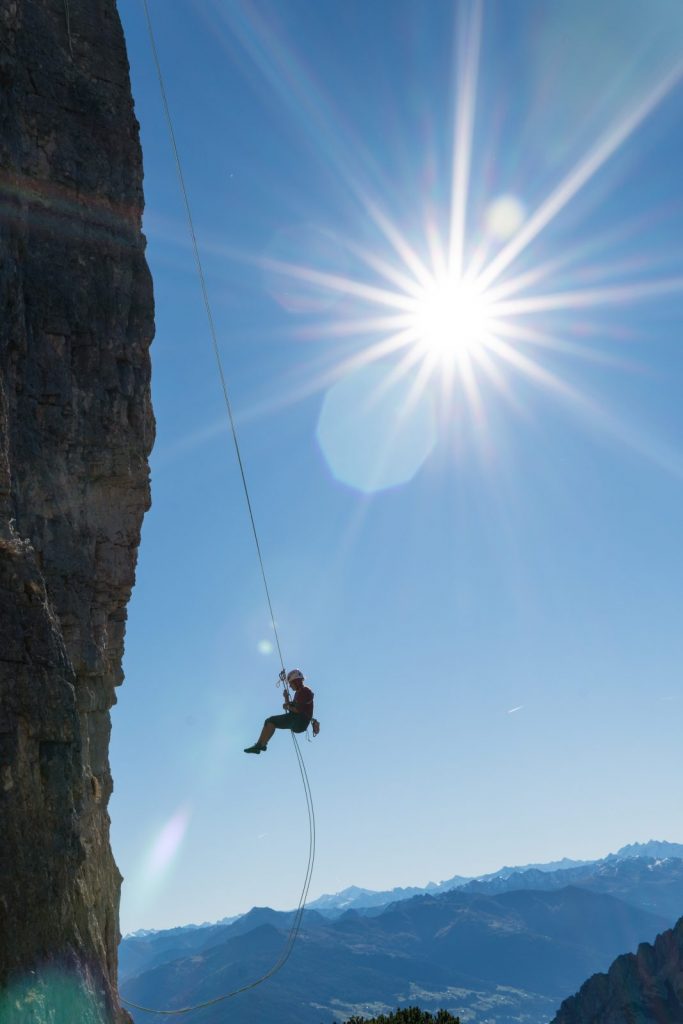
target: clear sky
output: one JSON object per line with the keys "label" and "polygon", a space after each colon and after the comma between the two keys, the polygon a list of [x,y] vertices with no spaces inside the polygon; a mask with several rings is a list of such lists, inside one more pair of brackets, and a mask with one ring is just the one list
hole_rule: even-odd
{"label": "clear sky", "polygon": [[[353,884],[383,889],[565,856],[589,858],[650,837],[682,841],[683,365],[683,8],[678,0],[484,0],[372,0],[151,0],[150,4],[287,666],[303,668],[314,691],[322,735],[303,747],[316,806],[319,844],[311,897]],[[159,437],[151,460],[153,507],[146,517],[127,634],[124,683],[112,718],[112,844],[123,875],[122,930],[215,920],[259,905],[296,906],[308,856],[306,810],[291,742],[280,733],[260,758],[245,755],[265,716],[281,710],[269,619],[202,303],[140,1],[120,0],[144,150],[147,236],[156,297],[153,387]]]}

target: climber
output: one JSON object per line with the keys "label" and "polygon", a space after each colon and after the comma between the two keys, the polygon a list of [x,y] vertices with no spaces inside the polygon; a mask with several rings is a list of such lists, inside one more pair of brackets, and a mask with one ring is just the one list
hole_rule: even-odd
{"label": "climber", "polygon": [[259,754],[266,751],[268,742],[273,735],[276,729],[287,729],[295,733],[305,732],[312,720],[314,694],[304,683],[304,674],[298,669],[293,669],[285,675],[284,671],[279,674],[283,683],[294,691],[294,696],[291,701],[286,688],[287,698],[283,705],[286,714],[271,716],[265,720],[259,739],[255,744],[244,749],[246,753]]}

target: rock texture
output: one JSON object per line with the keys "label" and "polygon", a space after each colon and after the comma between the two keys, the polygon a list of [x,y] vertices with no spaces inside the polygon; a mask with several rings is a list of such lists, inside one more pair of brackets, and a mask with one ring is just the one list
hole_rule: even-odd
{"label": "rock texture", "polygon": [[122,1021],[129,1018],[117,1007],[116,982],[120,877],[110,851],[107,804],[113,787],[108,760],[111,709],[120,682],[127,605],[133,584],[142,517],[149,504],[148,457],[154,437],[148,349],[153,335],[153,298],[141,231],[142,165],[122,30],[114,0],[0,0],[0,587],[0,987],[1,1021]]}
{"label": "rock texture", "polygon": [[683,1024],[683,917],[673,929],[661,933],[652,945],[644,943],[639,946],[637,953],[620,956],[614,961],[607,974],[596,974],[583,984],[578,993],[563,1002],[552,1024]]}

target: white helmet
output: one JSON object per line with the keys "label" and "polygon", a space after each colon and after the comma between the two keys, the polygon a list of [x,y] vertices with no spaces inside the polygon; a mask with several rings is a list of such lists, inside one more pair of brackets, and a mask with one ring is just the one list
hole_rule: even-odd
{"label": "white helmet", "polygon": [[287,674],[287,681],[290,682],[295,681],[299,681],[303,682],[305,677],[302,672],[298,669],[291,669]]}

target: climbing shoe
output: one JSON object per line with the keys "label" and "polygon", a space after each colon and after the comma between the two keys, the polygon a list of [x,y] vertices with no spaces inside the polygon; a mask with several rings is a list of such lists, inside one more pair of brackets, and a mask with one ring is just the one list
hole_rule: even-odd
{"label": "climbing shoe", "polygon": [[257,743],[249,747],[244,748],[244,752],[252,754],[259,754],[267,749],[265,746],[261,746],[261,745]]}

